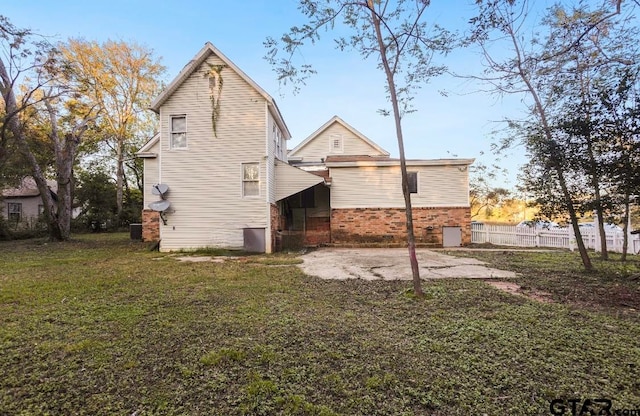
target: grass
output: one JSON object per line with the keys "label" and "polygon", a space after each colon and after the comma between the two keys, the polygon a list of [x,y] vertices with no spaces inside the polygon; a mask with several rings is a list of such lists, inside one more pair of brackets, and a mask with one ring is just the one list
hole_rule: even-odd
{"label": "grass", "polygon": [[[149,251],[144,244],[129,242],[125,234],[84,236],[64,245],[35,240],[0,244],[0,415],[73,415],[135,414],[140,415],[513,415],[549,414],[549,402],[556,398],[611,398],[615,410],[640,408],[640,324],[637,316],[625,306],[562,302],[548,305],[500,292],[477,280],[441,280],[425,284],[425,300],[412,299],[409,282],[324,281],[303,275],[294,264],[300,260],[291,255],[239,257],[220,263],[179,262],[172,256]],[[544,286],[557,260],[513,255],[502,262],[523,272],[522,259],[548,264],[541,275],[529,274],[520,280],[557,290],[554,294],[561,301],[565,285],[553,281]],[[589,287],[614,279],[589,275],[584,286]],[[574,268],[567,263],[559,274],[569,275]]]}
{"label": "grass", "polygon": [[607,310],[615,314],[626,314],[637,315],[640,310],[640,257],[631,255],[626,262],[620,262],[620,254],[609,253],[610,260],[604,261],[595,253],[590,254],[594,269],[593,273],[584,271],[581,260],[577,253],[566,251],[538,251],[532,250],[518,251],[489,250],[485,251],[462,251],[448,254],[473,257],[486,262],[497,268],[515,271],[522,276],[517,281],[526,290],[541,290],[552,294],[555,301],[562,303],[581,304],[590,309],[597,308]]}

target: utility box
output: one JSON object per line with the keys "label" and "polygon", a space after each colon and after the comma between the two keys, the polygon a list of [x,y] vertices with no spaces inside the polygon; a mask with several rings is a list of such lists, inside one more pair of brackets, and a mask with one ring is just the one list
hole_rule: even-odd
{"label": "utility box", "polygon": [[264,253],[266,248],[265,241],[265,228],[244,228],[243,231],[244,243],[243,247],[245,251],[249,252],[253,252]]}
{"label": "utility box", "polygon": [[461,227],[457,227],[445,226],[443,229],[443,247],[458,247],[462,245],[462,231]]}
{"label": "utility box", "polygon": [[130,238],[133,240],[142,240],[142,224],[138,223],[133,223],[131,224],[130,225]]}

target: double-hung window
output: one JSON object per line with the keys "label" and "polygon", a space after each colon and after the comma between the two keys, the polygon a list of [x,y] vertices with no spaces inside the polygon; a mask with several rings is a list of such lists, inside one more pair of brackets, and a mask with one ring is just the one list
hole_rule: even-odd
{"label": "double-hung window", "polygon": [[8,203],[7,205],[7,209],[8,217],[9,221],[18,222],[20,222],[22,215],[22,204],[20,203]]}
{"label": "double-hung window", "polygon": [[259,196],[260,180],[260,171],[258,163],[243,163],[242,166],[242,178],[243,196]]}
{"label": "double-hung window", "polygon": [[171,116],[170,121],[171,132],[170,141],[170,145],[171,149],[187,149],[187,130],[186,115],[178,115],[176,116]]}

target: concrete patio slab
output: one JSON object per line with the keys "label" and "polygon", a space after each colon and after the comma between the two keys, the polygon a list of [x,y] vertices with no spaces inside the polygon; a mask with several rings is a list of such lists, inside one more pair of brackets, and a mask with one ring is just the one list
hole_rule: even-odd
{"label": "concrete patio slab", "polygon": [[[308,253],[302,256],[303,263],[299,265],[305,273],[325,279],[335,279],[339,280],[352,279],[379,280],[411,280],[412,276],[407,248],[365,248],[359,249],[337,248],[322,248]],[[452,278],[484,279],[499,278],[514,278],[518,276],[513,272],[490,268],[484,263],[476,259],[456,257],[425,249],[416,249],[419,264],[421,277],[425,279]]]}

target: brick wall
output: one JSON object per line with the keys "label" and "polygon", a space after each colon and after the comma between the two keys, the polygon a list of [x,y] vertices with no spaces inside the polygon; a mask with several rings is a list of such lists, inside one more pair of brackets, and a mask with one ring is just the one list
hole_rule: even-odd
{"label": "brick wall", "polygon": [[279,230],[283,229],[282,228],[282,218],[279,212],[278,206],[274,204],[270,204],[270,213],[271,235],[271,242],[272,252],[282,250],[279,246],[278,238],[277,238]]}
{"label": "brick wall", "polygon": [[[406,223],[405,210],[400,208],[355,208],[351,209],[331,209],[331,242],[337,244],[356,244],[379,243],[402,244],[406,242]],[[418,244],[437,247],[442,245],[442,226],[460,226],[462,230],[462,245],[470,244],[471,240],[470,219],[470,209],[462,207],[439,207],[435,208],[413,208],[414,233]]]}
{"label": "brick wall", "polygon": [[331,226],[329,217],[307,217],[305,220],[305,235],[304,244],[308,246],[317,246],[323,244],[329,243],[331,239]]}
{"label": "brick wall", "polygon": [[154,211],[146,209],[142,211],[142,242],[156,242],[160,240],[160,216],[159,212]]}

